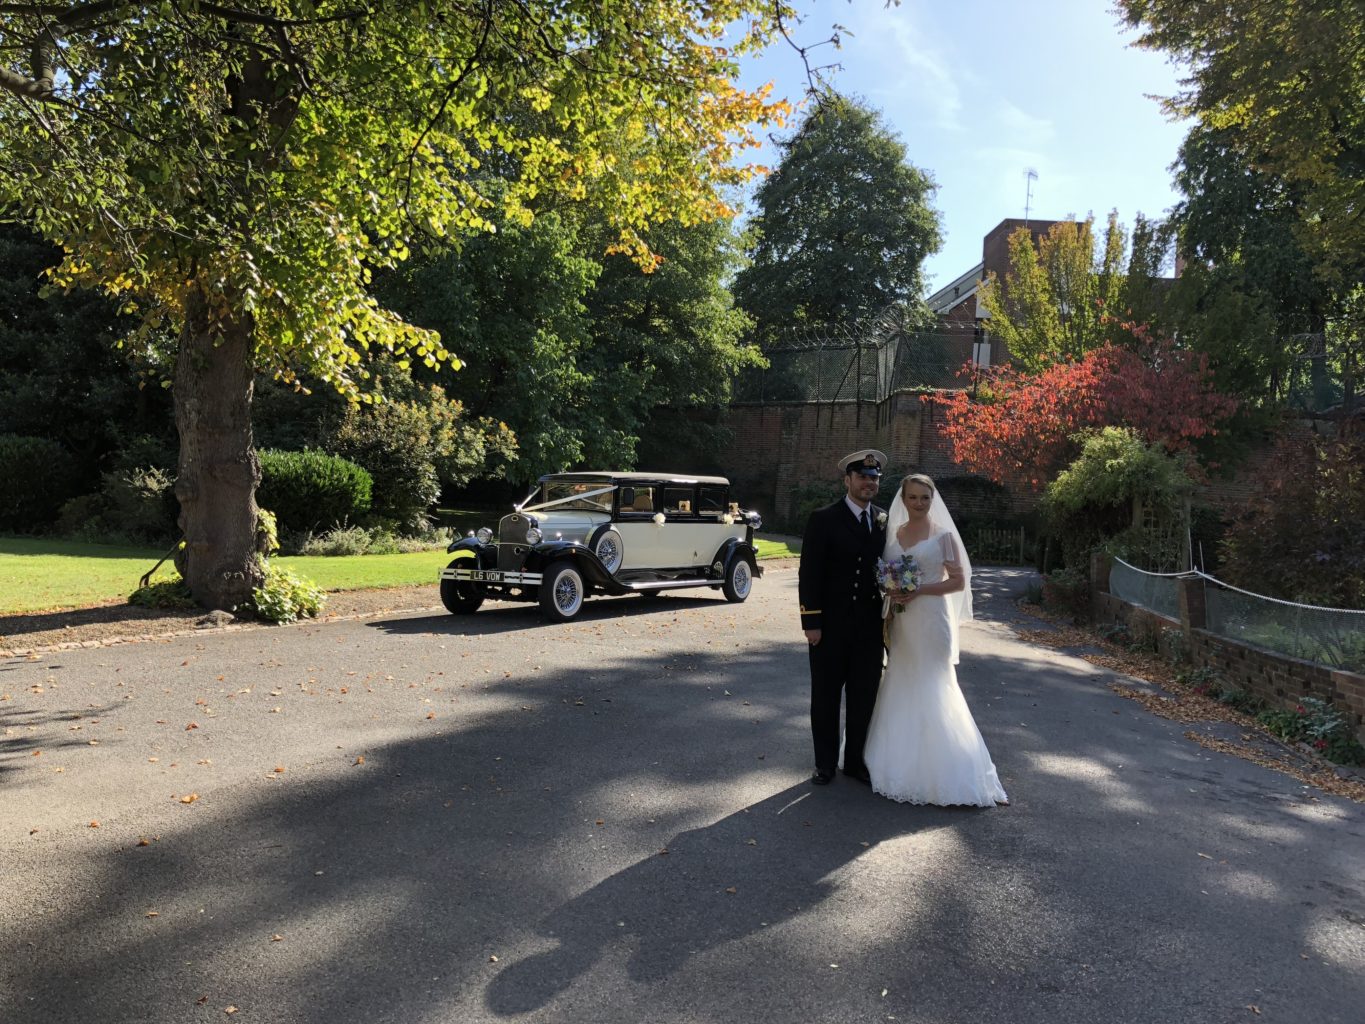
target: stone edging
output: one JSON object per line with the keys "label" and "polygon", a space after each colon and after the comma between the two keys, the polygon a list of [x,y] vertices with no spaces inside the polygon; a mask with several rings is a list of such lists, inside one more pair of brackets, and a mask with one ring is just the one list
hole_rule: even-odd
{"label": "stone edging", "polygon": [[266,622],[240,622],[218,626],[206,625],[193,628],[80,641],[72,641],[29,647],[0,648],[0,658],[15,658],[74,650],[102,648],[156,640],[220,634],[281,626],[314,625],[330,622],[352,621],[391,613],[439,610],[439,605],[421,605],[407,608],[390,608],[343,614],[328,615],[318,619],[303,619],[284,624],[274,624]]}

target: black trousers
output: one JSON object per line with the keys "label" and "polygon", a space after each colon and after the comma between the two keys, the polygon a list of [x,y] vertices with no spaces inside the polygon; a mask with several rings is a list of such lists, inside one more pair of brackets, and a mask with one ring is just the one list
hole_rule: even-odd
{"label": "black trousers", "polygon": [[816,768],[832,770],[838,765],[840,741],[840,700],[846,702],[844,768],[850,772],[864,769],[863,750],[884,664],[879,601],[875,610],[851,626],[823,631],[820,643],[808,648],[811,674],[811,719]]}

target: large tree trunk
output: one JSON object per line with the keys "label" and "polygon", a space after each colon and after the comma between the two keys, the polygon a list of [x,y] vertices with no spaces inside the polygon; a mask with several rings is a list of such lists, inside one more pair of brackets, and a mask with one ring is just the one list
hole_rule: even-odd
{"label": "large tree trunk", "polygon": [[186,542],[175,561],[196,600],[206,608],[232,611],[248,602],[265,575],[257,554],[258,511],[254,495],[261,476],[252,435],[253,361],[251,317],[214,307],[197,284],[188,291],[173,385],[175,415],[180,442],[176,495],[180,504],[179,524]]}

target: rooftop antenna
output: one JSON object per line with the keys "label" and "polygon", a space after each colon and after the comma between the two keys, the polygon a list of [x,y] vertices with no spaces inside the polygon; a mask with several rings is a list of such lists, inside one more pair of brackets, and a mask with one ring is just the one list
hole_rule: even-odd
{"label": "rooftop antenna", "polygon": [[1028,228],[1031,206],[1032,188],[1033,182],[1038,179],[1038,172],[1033,168],[1030,167],[1025,169],[1024,174],[1026,181],[1026,199],[1024,211],[1024,226]]}

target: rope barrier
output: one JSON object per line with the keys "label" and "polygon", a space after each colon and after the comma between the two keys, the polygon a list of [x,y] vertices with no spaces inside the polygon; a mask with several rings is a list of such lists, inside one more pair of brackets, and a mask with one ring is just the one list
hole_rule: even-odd
{"label": "rope barrier", "polygon": [[1343,614],[1360,615],[1365,615],[1365,609],[1351,609],[1312,605],[1275,598],[1249,591],[1226,583],[1198,570],[1194,570],[1193,575],[1204,578],[1222,588],[1236,592],[1253,598],[1285,606],[1309,610]]}
{"label": "rope barrier", "polygon": [[1186,578],[1193,576],[1202,575],[1196,570],[1188,570],[1172,573],[1158,573],[1140,569],[1135,566],[1116,556],[1112,556],[1114,561],[1134,571],[1144,575],[1168,578]]}
{"label": "rope barrier", "polygon": [[1360,615],[1365,615],[1365,609],[1351,609],[1307,604],[1271,597],[1231,585],[1197,569],[1192,569],[1174,573],[1158,573],[1141,569],[1116,556],[1112,556],[1114,561],[1139,574],[1163,578],[1202,578],[1222,588],[1250,597],[1284,606],[1315,611]]}

